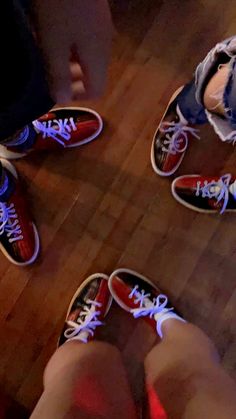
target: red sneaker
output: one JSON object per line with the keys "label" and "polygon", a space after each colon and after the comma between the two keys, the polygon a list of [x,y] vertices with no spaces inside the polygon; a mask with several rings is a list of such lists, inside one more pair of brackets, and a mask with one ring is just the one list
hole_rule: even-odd
{"label": "red sneaker", "polygon": [[77,147],[90,142],[97,138],[103,129],[103,121],[99,114],[93,110],[85,108],[69,107],[65,108],[58,108],[52,109],[49,113],[42,116],[42,117],[28,125],[22,130],[17,133],[12,137],[7,139],[4,145],[0,145],[0,156],[7,159],[14,159],[23,157],[30,152],[47,150],[46,151]]}
{"label": "red sneaker", "polygon": [[136,318],[142,317],[149,322],[162,339],[162,335],[161,326],[164,321],[170,318],[177,319],[184,322],[186,321],[176,313],[178,312],[169,304],[167,296],[161,293],[161,292],[150,280],[138,273],[129,269],[122,268],[113,272],[109,279],[109,288],[112,296],[119,306],[131,314]]}
{"label": "red sneaker", "polygon": [[203,213],[213,213],[220,212],[221,215],[224,212],[236,212],[236,177],[231,176],[231,174],[226,174],[220,177],[193,175],[189,175],[181,176],[175,179],[172,184],[172,194],[177,201],[186,207],[195,211]]}
{"label": "red sneaker", "polygon": [[12,190],[9,197],[3,202],[0,201],[0,247],[4,255],[14,264],[21,266],[25,266],[34,262],[39,252],[39,236],[35,225],[32,221],[29,211],[29,208],[24,196],[22,189],[19,182],[17,173],[12,164],[5,160],[1,160],[1,163],[8,177]]}
{"label": "red sneaker", "polygon": [[162,119],[154,135],[151,151],[151,161],[154,171],[161,176],[169,176],[175,173],[183,159],[188,146],[188,141],[190,137],[200,138],[197,134],[198,131],[186,121],[181,112],[178,105],[178,96],[183,88],[182,87],[176,91],[172,97],[169,103]]}
{"label": "red sneaker", "polygon": [[72,340],[77,340],[86,343],[94,338],[95,332],[97,327],[102,325],[104,319],[108,313],[112,303],[112,298],[108,286],[108,276],[100,273],[96,273],[87,278],[78,289],[72,299],[67,313],[65,323],[57,346],[60,346],[66,342]]}

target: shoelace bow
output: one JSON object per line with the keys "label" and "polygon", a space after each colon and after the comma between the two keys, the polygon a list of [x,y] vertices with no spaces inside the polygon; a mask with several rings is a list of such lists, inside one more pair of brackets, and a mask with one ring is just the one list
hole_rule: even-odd
{"label": "shoelace bow", "polygon": [[[200,130],[190,127],[182,122],[176,122],[163,122],[160,127],[160,131],[165,134],[166,137],[163,143],[162,150],[171,154],[182,153],[186,150],[187,146],[187,141],[188,139],[187,134],[189,133],[195,137],[195,138],[200,139],[199,135],[196,133]],[[184,137],[184,143],[181,148],[181,141]]]}
{"label": "shoelace bow", "polygon": [[43,134],[43,138],[49,137],[53,139],[63,146],[65,147],[65,146],[64,142],[60,139],[62,138],[66,141],[70,140],[72,131],[76,131],[77,129],[76,125],[74,121],[73,117],[62,119],[55,119],[47,121],[41,121],[37,120],[33,122],[33,125],[37,131]]}
{"label": "shoelace bow", "polygon": [[136,318],[144,316],[148,316],[152,319],[156,314],[161,313],[166,313],[170,311],[173,311],[173,308],[168,308],[166,307],[168,303],[168,298],[163,294],[158,295],[158,297],[157,297],[152,300],[150,300],[150,294],[145,292],[144,290],[139,290],[139,286],[137,284],[132,290],[129,296],[130,299],[135,298],[134,302],[139,305],[139,307],[132,309],[131,312],[132,312],[134,317]]}
{"label": "shoelace bow", "polygon": [[216,198],[218,204],[222,199],[223,201],[223,205],[220,214],[222,214],[225,210],[226,209],[229,197],[229,187],[231,178],[231,174],[226,174],[221,177],[218,181],[212,181],[210,182],[204,181],[204,186],[201,186],[201,182],[197,182],[196,192],[196,196],[198,196],[202,195],[203,198],[207,197],[208,198]]}
{"label": "shoelace bow", "polygon": [[[103,324],[97,317],[102,313],[98,309],[103,305],[98,302],[89,299],[86,301],[87,306],[85,306],[84,310],[80,314],[77,322],[69,320],[67,323],[69,327],[65,330],[64,336],[69,339],[76,337],[80,335],[84,332],[89,335],[93,336],[96,328],[97,327]],[[87,343],[88,337],[86,336],[81,336],[80,339],[85,343]]]}
{"label": "shoelace bow", "polygon": [[23,239],[23,237],[17,214],[13,203],[8,206],[4,203],[0,202],[0,235],[2,235],[5,231],[6,233],[10,243]]}

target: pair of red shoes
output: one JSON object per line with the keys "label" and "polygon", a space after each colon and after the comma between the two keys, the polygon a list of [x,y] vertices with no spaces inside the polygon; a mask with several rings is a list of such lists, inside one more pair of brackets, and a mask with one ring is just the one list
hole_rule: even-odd
{"label": "pair of red shoes", "polygon": [[163,337],[162,324],[169,319],[175,319],[184,322],[185,321],[168,302],[168,298],[147,278],[134,271],[125,268],[116,270],[109,276],[99,273],[92,275],[84,281],[78,289],[71,301],[66,317],[64,326],[59,339],[58,346],[62,345],[68,341],[75,340],[85,343],[90,341],[96,337],[96,331],[99,326],[103,325],[104,320],[108,313],[112,304],[113,300],[123,309],[136,318],[142,317],[147,320],[161,338]]}
{"label": "pair of red shoes", "polygon": [[[151,152],[151,160],[154,171],[161,176],[170,176],[174,174],[181,164],[187,150],[190,138],[200,138],[198,135],[198,130],[185,119],[178,105],[178,97],[182,89],[182,87],[175,92],[170,101],[159,126],[156,131],[153,140]],[[173,181],[171,186],[172,194],[177,201],[188,208],[203,213],[223,212],[236,211],[236,178],[230,174],[226,174],[220,177],[193,175],[186,175],[178,177]]]}
{"label": "pair of red shoes", "polygon": [[1,249],[5,256],[14,264],[23,266],[33,263],[37,257],[39,250],[39,236],[35,224],[33,223],[28,204],[24,197],[24,194],[15,168],[7,159],[15,159],[23,157],[31,152],[45,150],[50,151],[81,146],[97,138],[101,132],[103,127],[103,122],[99,114],[90,109],[72,107],[74,108],[57,108],[53,109],[47,114],[30,124],[0,145],[0,156],[2,167],[2,180],[0,190],[0,243]]}

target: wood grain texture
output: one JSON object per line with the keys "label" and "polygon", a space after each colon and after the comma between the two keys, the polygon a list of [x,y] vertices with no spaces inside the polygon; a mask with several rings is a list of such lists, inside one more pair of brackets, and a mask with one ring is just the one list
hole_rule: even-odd
{"label": "wood grain texture", "polygon": [[[109,273],[117,267],[126,266],[139,271],[153,279],[170,297],[186,318],[203,328],[215,342],[227,370],[236,378],[236,333],[235,324],[236,302],[235,274],[236,270],[236,219],[234,215],[216,216],[200,215],[182,207],[173,200],[170,191],[171,179],[162,179],[153,172],[150,163],[150,149],[153,134],[173,91],[191,78],[195,66],[215,43],[235,33],[236,11],[234,2],[225,0],[224,5],[214,0],[133,0],[112,2],[117,31],[106,94],[99,102],[89,104],[99,111],[106,121],[105,129],[99,140],[81,148],[61,153],[31,157],[15,163],[28,188],[41,238],[42,249],[39,261],[29,269],[20,269],[12,265],[0,254],[0,382],[9,394],[29,409],[33,407],[42,389],[43,370],[54,349],[68,304],[77,287],[89,274],[99,271]],[[136,398],[140,400],[141,381],[136,380],[142,371],[142,359],[155,340],[148,334],[141,323],[132,321],[115,307],[104,333],[109,340],[116,343],[122,350]],[[220,142],[210,127],[202,127],[202,141],[193,141],[178,174],[192,173],[217,174],[227,172],[236,173],[236,157],[233,147]],[[137,354],[137,344],[141,350]]]}

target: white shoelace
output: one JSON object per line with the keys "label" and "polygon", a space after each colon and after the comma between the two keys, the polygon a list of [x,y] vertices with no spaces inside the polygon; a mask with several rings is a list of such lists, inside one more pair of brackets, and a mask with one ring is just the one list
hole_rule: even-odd
{"label": "white shoelace", "polygon": [[65,146],[64,142],[60,139],[62,138],[66,141],[70,140],[72,131],[76,131],[77,129],[76,125],[74,121],[73,117],[62,119],[55,119],[47,121],[41,121],[37,120],[33,122],[33,125],[37,132],[39,132],[43,134],[43,138],[45,138],[49,137],[53,139],[63,146],[65,147]]}
{"label": "white shoelace", "polygon": [[135,298],[134,302],[140,306],[131,310],[131,311],[134,317],[136,318],[144,316],[148,316],[152,318],[157,314],[163,313],[161,314],[167,313],[174,310],[172,309],[174,308],[167,308],[168,300],[167,296],[163,294],[158,295],[158,297],[157,297],[152,300],[150,300],[150,294],[145,292],[144,290],[139,290],[139,286],[137,284],[133,289],[129,295],[129,299]]}
{"label": "white shoelace", "polygon": [[226,209],[229,197],[229,189],[231,177],[231,174],[226,174],[221,177],[218,181],[212,181],[210,182],[204,181],[204,186],[201,186],[201,182],[197,182],[196,192],[196,196],[198,196],[202,195],[203,198],[207,197],[208,198],[216,198],[218,204],[222,199],[223,201],[223,205],[220,214],[222,214],[225,210]]}
{"label": "white shoelace", "polygon": [[156,329],[157,333],[161,339],[163,338],[162,325],[166,320],[173,319],[180,321],[185,323],[186,321],[174,312],[174,308],[168,308],[166,307],[168,303],[168,299],[166,295],[162,294],[155,298],[151,302],[150,298],[150,294],[145,292],[144,290],[139,291],[139,287],[137,284],[133,289],[129,295],[129,299],[135,298],[134,302],[139,305],[139,307],[132,309],[131,312],[135,318],[146,316],[148,316],[155,319],[156,323]]}
{"label": "white shoelace", "polygon": [[0,235],[2,235],[5,231],[6,233],[10,243],[23,239],[23,237],[17,214],[13,203],[8,206],[4,203],[0,202]]}
{"label": "white shoelace", "polygon": [[79,317],[78,322],[72,321],[67,321],[68,327],[65,332],[64,335],[68,340],[75,339],[81,340],[82,342],[87,343],[89,335],[93,336],[95,331],[96,327],[103,324],[99,319],[98,321],[98,317],[101,313],[98,309],[103,305],[100,303],[89,299],[85,302],[88,304],[80,314]]}
{"label": "white shoelace", "polygon": [[[182,153],[186,150],[188,143],[188,139],[187,135],[188,133],[194,136],[195,138],[200,139],[199,135],[196,133],[200,131],[191,127],[190,127],[182,122],[163,122],[160,127],[160,131],[165,134],[166,139],[163,141],[162,151],[167,152],[171,154]],[[184,143],[181,148],[181,143],[184,137]]]}

